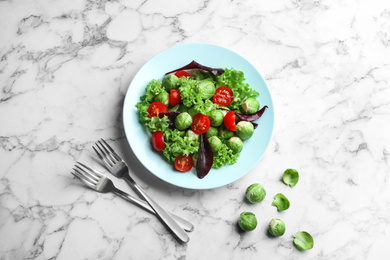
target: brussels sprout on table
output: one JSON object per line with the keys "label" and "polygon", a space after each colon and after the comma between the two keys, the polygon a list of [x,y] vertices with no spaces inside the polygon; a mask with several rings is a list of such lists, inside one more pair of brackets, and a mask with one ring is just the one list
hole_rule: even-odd
{"label": "brussels sprout on table", "polygon": [[241,229],[245,231],[251,231],[255,229],[257,225],[257,220],[255,214],[254,214],[250,212],[242,212],[238,221],[238,223]]}
{"label": "brussels sprout on table", "polygon": [[173,74],[168,74],[170,75],[165,75],[162,81],[162,87],[164,87],[166,91],[170,91],[172,89],[176,89],[177,87],[178,82],[178,78],[177,76]]}
{"label": "brussels sprout on table", "polygon": [[210,127],[206,133],[206,137],[209,138],[213,136],[217,136],[218,134],[218,129],[214,127]]}
{"label": "brussels sprout on table", "polygon": [[236,137],[231,137],[226,143],[229,148],[234,152],[232,153],[240,153],[242,151],[243,147],[243,143],[240,138]]}
{"label": "brussels sprout on table", "polygon": [[192,122],[192,118],[188,113],[184,112],[185,113],[181,113],[176,117],[175,122],[175,127],[180,130],[184,130],[191,126]]}
{"label": "brussels sprout on table", "polygon": [[221,125],[223,124],[223,120],[225,115],[224,114],[221,110],[212,110],[206,115],[209,117],[211,125],[216,127]]}
{"label": "brussels sprout on table", "polygon": [[216,152],[221,149],[222,145],[222,141],[216,136],[213,136],[208,139],[211,146],[213,152]]}
{"label": "brussels sprout on table", "polygon": [[308,233],[304,231],[300,231],[294,234],[294,244],[296,248],[300,251],[308,250],[312,249],[314,245],[314,241],[312,236]]}
{"label": "brussels sprout on table", "polygon": [[254,131],[254,127],[252,123],[247,121],[241,121],[236,124],[236,133],[242,140],[246,140],[250,138],[253,135]]}
{"label": "brussels sprout on table", "polygon": [[264,188],[261,184],[255,183],[254,183],[247,188],[245,196],[247,200],[251,203],[258,203],[264,200],[265,196],[266,196],[266,192]]}
{"label": "brussels sprout on table", "polygon": [[256,113],[259,109],[260,105],[258,101],[253,97],[249,97],[251,98],[247,98],[242,104],[242,110],[244,114],[252,114]]}
{"label": "brussels sprout on table", "polygon": [[201,95],[204,100],[210,99],[214,95],[215,91],[215,86],[212,80],[208,79],[207,79],[200,81],[197,86],[197,90]]}
{"label": "brussels sprout on table", "polygon": [[278,211],[288,210],[287,209],[289,208],[290,204],[289,200],[283,195],[283,194],[279,193],[275,195],[274,200],[272,204],[274,206],[276,206]]}
{"label": "brussels sprout on table", "polygon": [[286,169],[283,175],[282,179],[285,184],[291,186],[289,187],[294,187],[297,183],[299,179],[299,175],[297,171],[294,169]]}
{"label": "brussels sprout on table", "polygon": [[168,92],[164,91],[163,91],[154,97],[154,101],[160,102],[166,105],[167,107],[169,104],[169,96]]}
{"label": "brussels sprout on table", "polygon": [[278,236],[282,236],[285,232],[285,225],[283,221],[279,219],[272,219],[269,224],[268,229],[269,233],[273,236],[277,237]]}

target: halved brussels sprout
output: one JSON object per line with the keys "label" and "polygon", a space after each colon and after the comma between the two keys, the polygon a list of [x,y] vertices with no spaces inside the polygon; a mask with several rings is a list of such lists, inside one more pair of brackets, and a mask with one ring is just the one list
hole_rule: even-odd
{"label": "halved brussels sprout", "polygon": [[163,91],[154,97],[154,101],[162,102],[163,103],[167,106],[169,105],[169,96],[168,92],[164,91]]}
{"label": "halved brussels sprout", "polygon": [[253,135],[254,131],[254,127],[252,123],[247,121],[241,121],[236,124],[236,133],[242,140],[246,140],[250,138]]}
{"label": "halved brussels sprout", "polygon": [[312,249],[314,245],[314,241],[312,236],[307,232],[303,231],[300,231],[294,234],[294,244],[296,248],[300,251],[308,250]]}
{"label": "halved brussels sprout", "polygon": [[279,219],[272,219],[269,224],[268,229],[269,233],[273,236],[277,237],[278,236],[282,236],[285,232],[285,225],[283,221]]}
{"label": "halved brussels sprout", "polygon": [[219,126],[223,124],[224,115],[222,111],[220,110],[212,110],[206,115],[208,116],[210,120],[210,124],[213,126]]}
{"label": "halved brussels sprout", "polygon": [[259,110],[260,106],[259,102],[255,99],[257,98],[249,97],[251,98],[247,98],[242,104],[242,110],[244,114],[253,114],[257,112]]}
{"label": "halved brussels sprout", "polygon": [[274,206],[276,206],[278,211],[288,210],[287,209],[289,208],[290,204],[289,200],[283,195],[283,194],[279,193],[275,195],[274,200],[272,204]]}
{"label": "halved brussels sprout", "polygon": [[261,184],[255,183],[254,183],[247,188],[245,196],[247,200],[251,203],[258,203],[264,200],[265,196],[266,196],[266,192],[264,188]]}
{"label": "halved brussels sprout", "polygon": [[214,127],[209,127],[208,131],[206,133],[206,137],[209,138],[213,136],[217,136],[218,134],[218,129]]}
{"label": "halved brussels sprout", "polygon": [[231,137],[226,143],[229,148],[234,152],[232,153],[240,153],[242,151],[243,147],[243,143],[240,138],[236,137]]}
{"label": "halved brussels sprout", "polygon": [[177,89],[178,79],[178,77],[176,75],[172,74],[167,74],[169,75],[165,75],[162,81],[162,87],[164,87],[167,92],[168,90],[168,92],[172,89]]}
{"label": "halved brussels sprout", "polygon": [[208,139],[208,140],[210,144],[211,148],[213,152],[216,152],[220,150],[222,146],[222,142],[217,136],[213,136]]}
{"label": "halved brussels sprout", "polygon": [[175,122],[175,127],[180,130],[184,130],[191,126],[192,122],[192,118],[188,113],[184,112],[185,113],[181,113],[176,117]]}
{"label": "halved brussels sprout", "polygon": [[284,183],[289,186],[292,187],[296,185],[299,179],[299,175],[297,171],[294,169],[286,169],[284,173],[282,178]]}
{"label": "halved brussels sprout", "polygon": [[238,221],[238,223],[241,229],[245,231],[251,231],[255,229],[257,225],[257,220],[255,214],[254,214],[250,212],[242,212]]}
{"label": "halved brussels sprout", "polygon": [[219,136],[221,140],[222,139],[228,139],[234,136],[236,134],[233,131],[229,130],[223,125],[219,128],[218,138]]}
{"label": "halved brussels sprout", "polygon": [[215,93],[215,86],[213,81],[209,79],[207,79],[200,81],[197,85],[197,89],[198,93],[200,93],[202,97],[202,99],[206,100],[212,98]]}
{"label": "halved brussels sprout", "polygon": [[187,136],[191,139],[193,140],[197,140],[199,139],[199,135],[194,133],[190,128],[187,132]]}

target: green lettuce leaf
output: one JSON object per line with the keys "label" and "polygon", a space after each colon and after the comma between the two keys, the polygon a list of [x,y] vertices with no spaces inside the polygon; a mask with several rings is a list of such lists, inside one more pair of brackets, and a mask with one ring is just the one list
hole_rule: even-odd
{"label": "green lettuce leaf", "polygon": [[176,129],[172,130],[167,128],[164,132],[164,140],[166,147],[163,152],[163,154],[169,162],[174,162],[177,156],[184,154],[187,155],[195,154],[194,153],[198,152],[199,146],[199,141],[192,139],[187,136],[185,131],[180,131]]}

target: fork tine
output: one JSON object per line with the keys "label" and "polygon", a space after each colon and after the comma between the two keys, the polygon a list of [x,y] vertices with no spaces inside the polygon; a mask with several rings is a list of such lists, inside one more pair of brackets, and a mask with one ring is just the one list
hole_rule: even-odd
{"label": "fork tine", "polygon": [[114,150],[102,137],[101,140],[110,151],[112,153],[116,160],[121,161],[122,159]]}
{"label": "fork tine", "polygon": [[85,164],[78,162],[77,163],[79,164],[90,171],[91,175],[93,172],[96,178],[97,177],[99,180],[102,176],[103,178],[103,174],[102,174],[98,171],[90,167],[85,165]]}
{"label": "fork tine", "polygon": [[87,180],[85,176],[81,174],[75,169],[72,169],[76,172],[71,172],[72,176],[73,175],[85,184],[91,188],[95,189],[96,185],[91,182],[88,180]]}
{"label": "fork tine", "polygon": [[110,149],[107,149],[105,145],[100,141],[98,141],[97,144],[99,144],[102,148],[101,150],[106,156],[113,164],[116,164],[117,160],[118,161],[109,150]]}
{"label": "fork tine", "polygon": [[[110,166],[108,167],[114,167],[112,166],[116,163],[112,160],[113,159],[109,157],[108,152],[109,151],[104,151],[103,148],[99,147],[102,145],[98,142],[96,143],[95,143],[97,148],[98,148],[105,163],[106,163]],[[96,152],[97,152],[96,148],[95,151]]]}
{"label": "fork tine", "polygon": [[91,182],[96,183],[99,181],[99,178],[95,176],[78,165],[75,165],[76,169],[74,170],[76,170],[81,174],[90,180]]}

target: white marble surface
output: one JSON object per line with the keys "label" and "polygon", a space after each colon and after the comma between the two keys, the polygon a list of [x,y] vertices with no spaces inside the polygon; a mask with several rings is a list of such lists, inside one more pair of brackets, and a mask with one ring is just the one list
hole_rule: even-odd
{"label": "white marble surface", "polygon": [[[58,0],[21,1],[9,0],[0,3],[0,259],[300,259],[389,259],[387,249],[390,239],[390,19],[390,4],[388,0],[367,1],[359,0],[330,0],[232,1],[216,0],[168,1],[78,1]],[[186,190],[166,184],[147,172],[134,156],[125,139],[122,124],[122,105],[127,88],[137,70],[156,53],[174,45],[190,42],[208,42],[229,48],[249,59],[265,77],[274,97],[276,122],[273,138],[261,162],[243,178],[227,186],[212,190]],[[69,174],[74,161],[92,157],[91,146],[100,137],[108,139],[125,157],[140,184],[167,209],[192,221],[196,225],[189,244],[180,244],[154,216],[110,194],[100,194],[85,188]],[[243,199],[245,188],[254,182],[262,183],[268,189],[265,201],[257,205],[247,205]],[[259,225],[255,231],[248,233],[239,232],[236,222],[241,211],[250,211],[258,215]],[[298,230],[306,230],[314,236],[315,244],[313,250],[300,252],[294,248],[292,235]],[[279,238],[270,238],[266,231],[268,222],[274,217],[283,219],[287,227],[285,235]],[[279,180],[285,168],[296,168],[302,176],[296,187],[290,189]],[[273,195],[283,192],[291,201],[290,209],[281,213],[271,206]]]}

